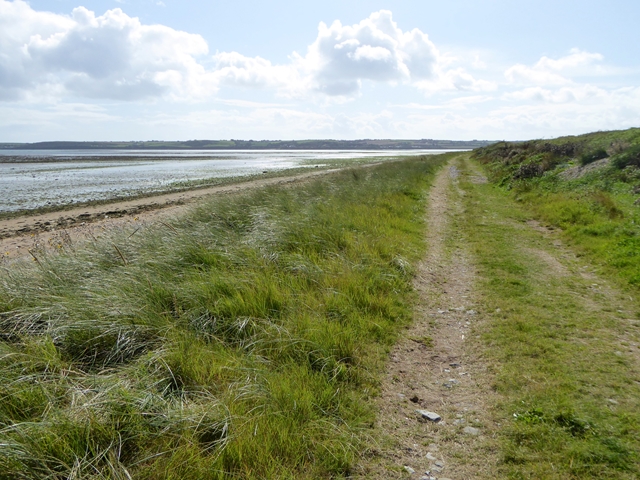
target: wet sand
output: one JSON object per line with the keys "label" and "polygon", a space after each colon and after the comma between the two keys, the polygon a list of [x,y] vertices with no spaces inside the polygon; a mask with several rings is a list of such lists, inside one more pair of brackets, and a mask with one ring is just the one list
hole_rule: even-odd
{"label": "wet sand", "polygon": [[160,222],[165,218],[178,214],[198,199],[217,194],[229,194],[266,186],[281,186],[303,182],[312,178],[330,174],[341,169],[328,169],[290,176],[260,179],[225,185],[164,194],[94,206],[79,207],[63,211],[45,213],[0,220],[0,259],[4,263],[29,256],[31,251],[56,250],[88,238],[96,238],[105,232],[117,228],[130,228],[135,229],[154,222]]}

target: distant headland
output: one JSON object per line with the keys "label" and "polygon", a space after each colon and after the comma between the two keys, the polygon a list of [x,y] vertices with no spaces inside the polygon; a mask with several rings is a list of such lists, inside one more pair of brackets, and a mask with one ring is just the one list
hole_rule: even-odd
{"label": "distant headland", "polygon": [[379,150],[464,149],[473,149],[490,145],[496,142],[484,140],[459,141],[449,140],[422,139],[412,140],[376,139],[348,140],[232,140],[148,141],[52,141],[29,143],[0,143],[0,149],[39,150],[114,149],[139,149],[148,150],[165,149],[188,150]]}

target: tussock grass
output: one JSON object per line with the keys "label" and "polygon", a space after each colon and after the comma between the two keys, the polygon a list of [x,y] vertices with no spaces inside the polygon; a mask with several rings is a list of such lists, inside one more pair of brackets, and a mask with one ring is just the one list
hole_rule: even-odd
{"label": "tussock grass", "polygon": [[375,392],[384,357],[399,328],[410,320],[413,266],[425,247],[422,240],[425,193],[435,168],[448,156],[420,158],[339,173],[292,189],[267,188],[202,204],[185,217],[131,235],[128,231],[48,257],[36,251],[32,262],[12,263],[0,276],[0,478],[25,479],[93,478],[97,479],[338,478],[347,476],[374,415],[368,400]]}

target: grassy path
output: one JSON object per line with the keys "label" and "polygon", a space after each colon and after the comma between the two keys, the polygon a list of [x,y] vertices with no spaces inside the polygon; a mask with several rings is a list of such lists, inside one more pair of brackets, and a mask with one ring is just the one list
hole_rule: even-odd
{"label": "grassy path", "polygon": [[[563,243],[559,232],[541,226],[506,194],[487,182],[478,167],[462,154],[440,173],[430,193],[427,240],[428,254],[419,267],[415,289],[420,293],[414,321],[392,353],[382,391],[374,446],[362,470],[366,478],[435,478],[441,479],[514,478],[523,479],[638,478],[640,443],[640,311],[635,292],[622,290],[596,274],[593,268]],[[432,410],[442,416],[440,423],[420,422],[416,409]]]}
{"label": "grassy path", "polygon": [[[426,214],[426,240],[428,253],[418,266],[414,287],[418,294],[413,324],[404,331],[401,339],[392,352],[378,403],[377,444],[372,449],[370,462],[362,466],[364,478],[405,478],[412,470],[417,478],[424,474],[445,478],[476,478],[482,473],[490,477],[496,462],[493,432],[496,427],[489,418],[488,409],[492,395],[487,383],[486,364],[478,354],[478,340],[469,335],[473,326],[484,321],[478,310],[475,269],[467,252],[468,241],[455,226],[455,220],[463,211],[462,197],[465,193],[460,189],[458,161],[439,172],[429,193],[429,202]],[[423,420],[417,410],[433,411],[443,419],[436,423]]]}
{"label": "grassy path", "polygon": [[469,249],[478,266],[481,307],[488,319],[475,333],[482,336],[486,355],[494,370],[493,386],[500,398],[494,413],[496,422],[502,425],[498,437],[501,453],[495,476],[506,478],[638,478],[640,442],[640,377],[638,304],[635,291],[623,291],[610,284],[562,243],[559,233],[548,230],[531,221],[529,215],[493,186],[469,181],[478,174],[473,164],[463,160],[461,185],[464,190],[464,213],[458,217],[455,226],[469,241]]}

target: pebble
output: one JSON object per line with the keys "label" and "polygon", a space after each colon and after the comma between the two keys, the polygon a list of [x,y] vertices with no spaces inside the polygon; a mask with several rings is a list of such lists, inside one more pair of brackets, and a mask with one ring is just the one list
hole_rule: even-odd
{"label": "pebble", "polygon": [[432,461],[436,461],[438,459],[430,452],[428,452],[426,456],[427,459]]}
{"label": "pebble", "polygon": [[476,436],[480,434],[480,430],[477,428],[468,426],[463,429],[464,434],[465,433],[471,435]]}
{"label": "pebble", "polygon": [[413,475],[415,472],[415,470],[409,466],[404,466],[404,470],[407,472],[411,475]]}
{"label": "pebble", "polygon": [[436,413],[425,410],[424,410],[419,409],[415,411],[423,418],[436,423],[440,421],[441,420],[441,416]]}

